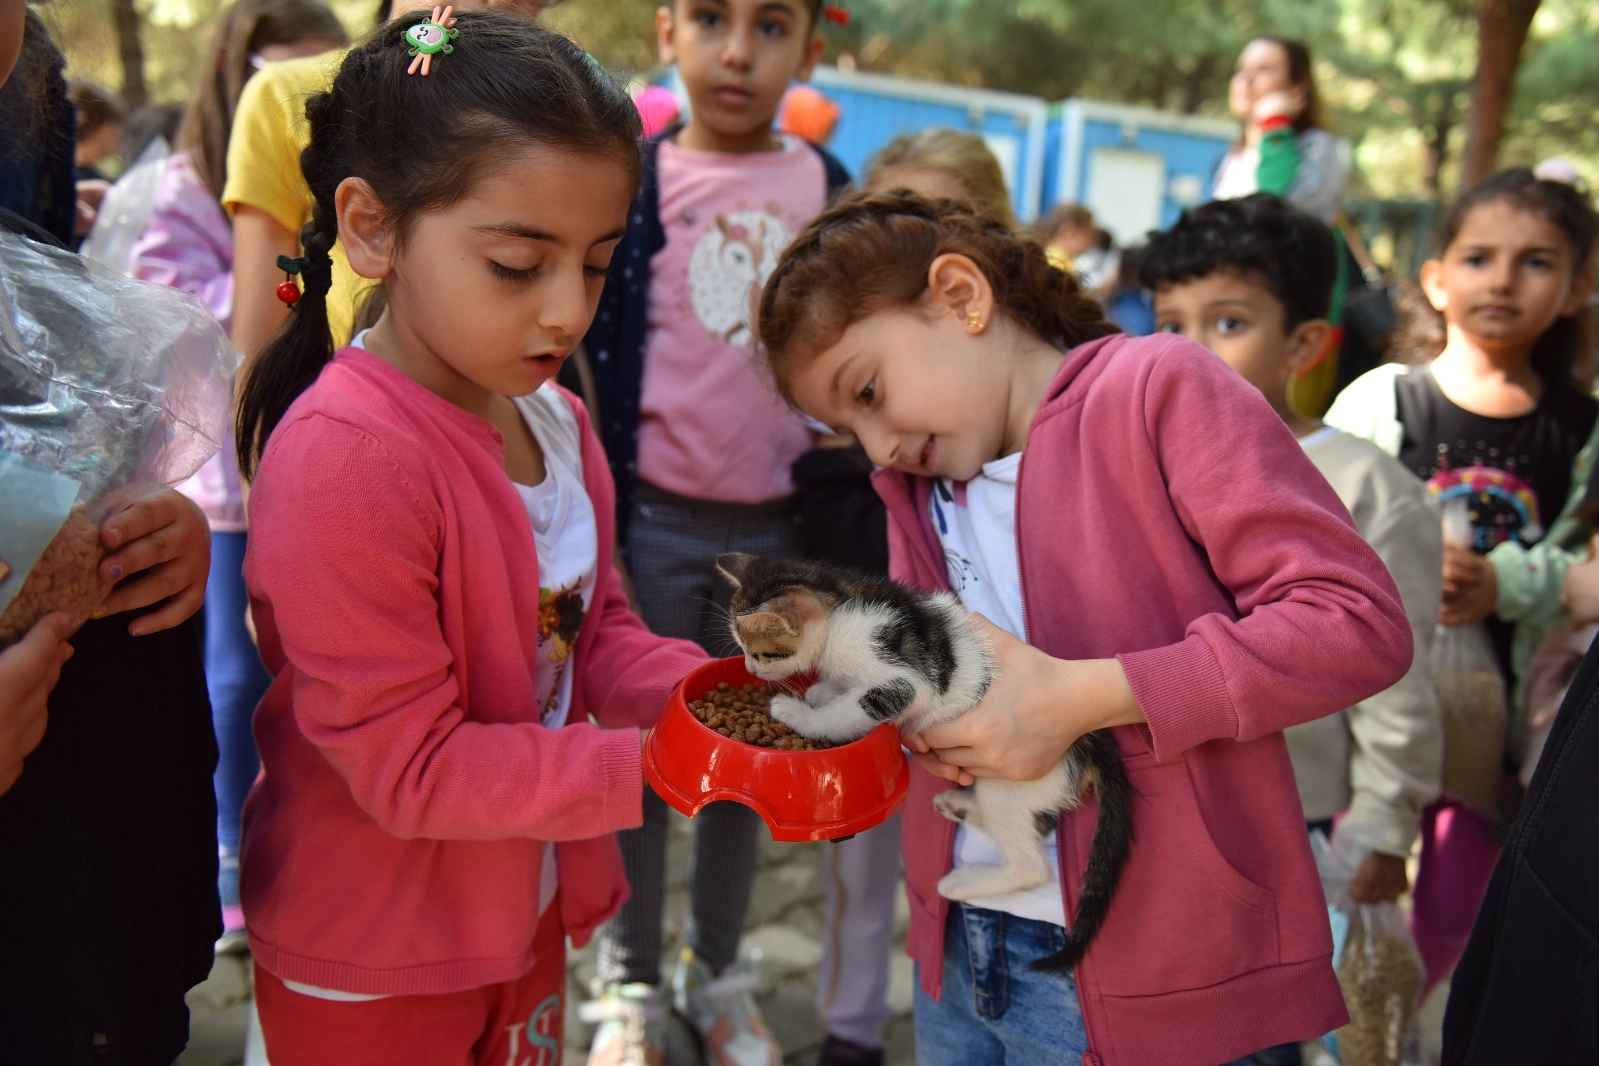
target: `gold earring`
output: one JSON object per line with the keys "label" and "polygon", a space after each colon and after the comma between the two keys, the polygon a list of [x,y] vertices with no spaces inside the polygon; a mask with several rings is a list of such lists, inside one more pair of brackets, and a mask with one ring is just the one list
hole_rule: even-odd
{"label": "gold earring", "polygon": [[980,312],[973,310],[968,312],[966,319],[966,324],[969,329],[975,332],[981,332],[984,326]]}

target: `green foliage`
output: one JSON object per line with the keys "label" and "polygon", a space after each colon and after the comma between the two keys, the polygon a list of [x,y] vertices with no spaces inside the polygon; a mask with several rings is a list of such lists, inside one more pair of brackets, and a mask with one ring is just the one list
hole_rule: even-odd
{"label": "green foliage", "polygon": [[[1022,92],[1053,100],[1080,96],[1225,116],[1227,82],[1241,46],[1260,32],[1301,38],[1311,45],[1332,126],[1357,145],[1357,193],[1389,197],[1443,195],[1452,185],[1465,130],[1476,45],[1477,0],[1046,0],[848,0],[849,26],[822,25],[830,61],[903,76]],[[1591,182],[1599,186],[1599,79],[1592,74],[1599,49],[1599,5],[1590,0],[1544,0],[1525,53],[1500,159],[1505,165],[1528,163],[1553,154],[1570,156]],[[656,70],[655,12],[661,0],[570,0],[546,14],[546,23],[579,41],[610,68],[625,76],[647,76]],[[142,19],[147,77],[155,101],[186,98],[219,0],[135,0]],[[122,80],[107,0],[76,0],[41,7],[69,58],[69,73],[118,87]],[[368,30],[377,0],[332,0],[332,5],[356,36]]]}

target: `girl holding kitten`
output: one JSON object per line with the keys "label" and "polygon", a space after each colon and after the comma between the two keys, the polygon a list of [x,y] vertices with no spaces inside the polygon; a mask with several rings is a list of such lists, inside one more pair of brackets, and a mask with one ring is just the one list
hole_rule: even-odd
{"label": "girl holding kitten", "polygon": [[[694,645],[653,637],[630,611],[612,560],[614,494],[606,462],[580,402],[550,382],[590,323],[639,178],[638,116],[628,96],[570,42],[509,14],[436,12],[392,21],[347,55],[330,90],[307,104],[311,140],[301,159],[315,208],[304,232],[295,310],[244,382],[238,413],[239,468],[253,479],[246,578],[271,685],[254,718],[263,770],[245,806],[242,887],[261,1023],[274,1065],[547,1062],[560,1058],[565,939],[582,944],[628,892],[614,832],[642,821],[641,728],[657,718],[674,683],[704,657]],[[382,281],[387,305],[375,325],[335,353],[326,314],[335,239],[358,275]],[[436,45],[430,72],[416,76],[411,32]]]}
{"label": "girl holding kitten", "polygon": [[[1047,262],[1043,248],[956,203],[896,193],[849,199],[818,217],[786,252],[762,294],[760,334],[780,389],[803,412],[859,440],[880,469],[874,481],[888,508],[891,573],[916,588],[953,591],[985,616],[999,671],[987,697],[969,712],[912,740],[919,762],[904,814],[903,848],[912,919],[908,948],[918,967],[916,1022],[918,1062],[1208,1066],[1336,1028],[1346,1017],[1331,961],[1331,939],[1281,729],[1346,707],[1390,685],[1411,662],[1410,631],[1391,580],[1297,444],[1259,395],[1204,349],[1179,337],[1122,338],[1072,278]],[[994,864],[981,832],[939,818],[932,798],[979,775],[1033,781],[1052,767],[1081,735],[1111,728],[1136,794],[1132,851],[1102,931],[1073,975],[1038,972],[1030,964],[1062,947],[1097,815],[1090,802],[1061,817],[1053,841],[1056,875],[1039,889],[949,904],[935,888],[950,869]]]}

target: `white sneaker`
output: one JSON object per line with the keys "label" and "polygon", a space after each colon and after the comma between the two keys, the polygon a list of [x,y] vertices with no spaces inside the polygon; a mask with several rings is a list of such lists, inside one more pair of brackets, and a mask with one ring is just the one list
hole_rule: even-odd
{"label": "white sneaker", "polygon": [[589,1024],[598,1024],[586,1066],[663,1066],[666,1031],[666,1011],[660,990],[654,986],[640,983],[628,984],[611,983],[604,986],[597,999],[580,1005],[578,1012],[579,1020]]}
{"label": "white sneaker", "polygon": [[701,1037],[707,1062],[712,1066],[782,1066],[782,1053],[753,999],[754,977],[746,965],[736,965],[718,977],[713,977],[708,966],[685,947],[672,983],[675,1009],[691,1022]]}

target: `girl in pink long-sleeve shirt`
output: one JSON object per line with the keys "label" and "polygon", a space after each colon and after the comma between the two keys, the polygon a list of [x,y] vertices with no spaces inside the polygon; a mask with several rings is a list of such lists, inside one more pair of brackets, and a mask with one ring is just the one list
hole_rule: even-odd
{"label": "girl in pink long-sleeve shirt", "polygon": [[[963,1063],[1214,1066],[1274,1045],[1321,1035],[1346,1018],[1331,961],[1331,937],[1281,729],[1341,709],[1390,685],[1411,663],[1411,634],[1391,579],[1271,408],[1209,352],[1179,337],[1121,338],[1070,276],[1049,265],[1041,248],[951,202],[894,194],[849,200],[821,215],[790,247],[762,293],[761,334],[780,388],[806,413],[858,438],[880,468],[875,481],[888,507],[892,574],[923,589],[951,589],[987,619],[1000,670],[980,706],[910,742],[919,753],[902,835],[912,923],[907,948],[918,964],[917,1059],[926,1066]],[[1033,971],[1031,963],[1060,949],[1077,899],[1097,808],[1091,800],[1058,820],[1055,876],[1037,889],[952,903],[937,893],[945,873],[999,861],[982,831],[938,818],[935,794],[978,777],[1039,778],[1085,731],[1110,729],[1135,790],[1131,852],[1104,925],[1072,975]]]}
{"label": "girl in pink long-sleeve shirt", "polygon": [[[656,720],[674,683],[704,657],[694,645],[653,637],[630,611],[612,562],[614,496],[606,462],[581,404],[549,382],[589,325],[638,180],[638,115],[624,92],[567,40],[507,14],[401,16],[347,55],[330,91],[309,100],[310,143],[301,160],[315,206],[291,280],[279,291],[295,305],[286,327],[246,370],[236,427],[241,471],[254,476],[245,574],[271,685],[255,717],[263,771],[245,807],[241,886],[263,1032],[274,1065],[551,1062],[560,1059],[565,938],[581,944],[627,894],[615,831],[642,821],[641,728]],[[375,325],[335,354],[326,317],[335,239],[359,275],[382,280],[387,305]]]}

